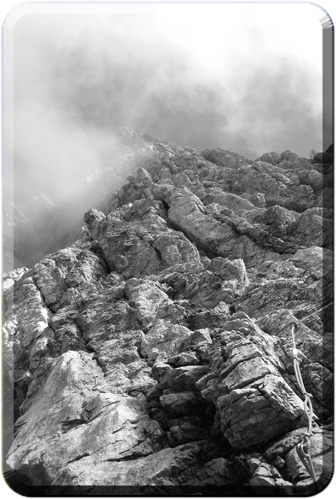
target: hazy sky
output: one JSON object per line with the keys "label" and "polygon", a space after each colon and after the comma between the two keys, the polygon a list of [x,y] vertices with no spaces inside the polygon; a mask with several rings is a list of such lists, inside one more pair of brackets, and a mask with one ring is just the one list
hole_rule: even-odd
{"label": "hazy sky", "polygon": [[208,147],[222,147],[254,158],[267,151],[281,151],[289,149],[308,158],[311,149],[322,150],[322,29],[320,20],[326,13],[314,4],[242,4],[238,3],[206,4],[45,4],[24,4],[9,15],[14,41],[13,61],[14,67],[14,138],[15,186],[18,192],[48,191],[50,195],[71,196],[81,170],[89,168],[100,168],[107,154],[113,154],[115,128],[128,126],[141,133],[148,133],[179,145],[193,147],[200,151]]}

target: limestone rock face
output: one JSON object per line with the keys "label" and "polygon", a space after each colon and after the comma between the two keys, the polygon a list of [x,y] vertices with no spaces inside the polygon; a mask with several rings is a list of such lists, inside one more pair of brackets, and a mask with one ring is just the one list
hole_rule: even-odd
{"label": "limestone rock face", "polygon": [[[296,425],[301,425],[304,412],[302,402],[283,378],[281,372],[285,369],[276,351],[274,338],[263,332],[246,316],[241,311],[239,318],[227,321],[223,327],[223,331],[214,342],[211,354],[211,373],[198,381],[197,385],[203,396],[213,401],[218,408],[221,422],[221,427],[223,434],[234,448],[247,448],[254,444],[267,441],[271,439]],[[264,427],[267,419],[268,425]]]}
{"label": "limestone rock face", "polygon": [[[331,174],[319,162],[319,155],[311,161],[287,151],[266,153],[255,161],[223,149],[207,149],[201,153],[123,128],[119,140],[128,148],[136,166],[125,185],[112,194],[106,214],[94,207],[84,214],[85,226],[71,246],[46,256],[31,268],[18,268],[4,276],[4,392],[10,408],[6,421],[7,478],[10,483],[23,483],[31,492],[56,495],[75,490],[78,495],[170,495],[304,495],[324,488],[332,475],[333,342],[332,329],[332,206],[326,192],[325,176]],[[307,422],[303,396],[294,373],[291,323],[297,324],[296,343],[303,383],[311,398],[314,411],[310,453],[318,483],[314,484],[295,447],[304,438]],[[12,439],[7,435],[14,422]]]}

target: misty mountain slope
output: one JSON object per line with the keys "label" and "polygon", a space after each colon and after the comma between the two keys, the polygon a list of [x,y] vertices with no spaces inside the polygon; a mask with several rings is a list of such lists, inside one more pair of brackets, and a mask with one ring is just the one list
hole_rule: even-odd
{"label": "misty mountain slope", "polygon": [[[58,164],[55,159],[47,168],[41,166],[39,173],[33,171],[30,178],[27,173],[20,175],[20,166],[15,173],[14,192],[12,199],[5,195],[3,206],[3,265],[5,273],[19,266],[32,266],[39,261],[47,254],[62,248],[72,243],[83,224],[83,213],[93,205],[106,213],[108,200],[115,189],[124,183],[127,175],[136,170],[138,160],[153,151],[140,140],[136,148],[134,143],[131,149],[127,144],[127,140],[123,140],[124,131],[120,129],[118,133],[114,132],[106,142],[98,148],[95,137],[92,137],[92,148],[95,154],[81,165],[81,157],[74,158],[69,154],[68,165]],[[78,148],[84,147],[79,140]],[[68,152],[64,142],[65,154]]]}
{"label": "misty mountain slope", "polygon": [[281,154],[266,153],[255,161],[219,148],[198,153],[125,128],[119,134],[137,167],[124,184],[110,196],[106,213],[94,207],[84,214],[85,225],[72,245],[48,255],[30,269],[24,267],[4,275],[4,375],[8,385],[8,399],[14,386],[15,433],[6,457],[13,482],[26,480],[34,493],[64,494],[76,490],[80,494],[122,494],[287,495],[306,495],[314,490],[310,475],[301,462],[295,447],[302,439],[307,427],[303,398],[293,370],[291,323],[297,324],[296,345],[302,353],[300,367],[305,388],[312,396],[314,419],[310,451],[320,491],[329,482],[332,471],[333,346],[332,319],[333,256],[331,235],[333,219],[328,182],[332,173],[332,161],[310,161],[287,151]]}
{"label": "misty mountain slope", "polygon": [[[83,213],[93,205],[107,214],[109,210],[108,204],[113,190],[124,184],[127,174],[135,172],[142,163],[147,168],[148,163],[157,161],[161,169],[161,159],[168,167],[167,154],[180,155],[177,164],[178,169],[186,154],[199,155],[195,149],[179,147],[146,135],[136,134],[126,127],[118,130],[117,139],[111,138],[110,151],[105,151],[100,165],[80,171],[76,182],[71,178],[64,177],[64,183],[70,182],[72,189],[68,196],[59,198],[54,188],[50,194],[47,180],[35,187],[31,196],[22,193],[18,181],[13,200],[4,202],[3,235],[4,272],[20,266],[32,266],[49,253],[62,248],[72,243],[81,227]],[[322,163],[323,158],[320,153],[316,155],[319,162],[314,163],[289,151],[280,154],[274,153],[266,153],[258,159],[267,163],[274,173],[282,173],[287,170],[286,175],[294,182],[301,185],[302,194],[309,196],[310,189],[303,186],[311,186],[315,193],[321,193],[316,206],[321,206],[321,196],[328,192],[321,188],[328,185],[332,186],[332,175]],[[201,156],[219,166],[233,167],[251,165],[254,161],[232,152],[218,148],[202,150]],[[250,197],[247,186],[250,178],[242,168],[239,176],[234,175],[235,184],[230,192],[240,195],[243,187],[245,197]],[[308,204],[305,200],[303,207],[295,207],[295,199],[279,200],[270,196],[267,204],[279,204],[301,210]],[[209,204],[212,192],[202,177],[202,187],[207,187],[205,202]],[[188,187],[188,178],[178,175],[177,182]],[[219,189],[225,184],[225,192],[228,188],[225,175],[219,183]],[[328,208],[333,206],[333,192],[329,192]],[[273,175],[273,188],[277,192],[276,175]],[[289,173],[295,168],[296,172],[295,177]],[[330,166],[330,158],[323,162]],[[196,189],[195,193],[201,196],[201,191]],[[161,171],[160,178],[167,174]],[[264,173],[270,172],[264,166]],[[244,177],[243,186],[240,177]],[[194,192],[196,185],[190,189]],[[187,176],[189,171],[183,171]],[[265,177],[268,184],[270,179]],[[295,191],[290,193],[295,196]]]}

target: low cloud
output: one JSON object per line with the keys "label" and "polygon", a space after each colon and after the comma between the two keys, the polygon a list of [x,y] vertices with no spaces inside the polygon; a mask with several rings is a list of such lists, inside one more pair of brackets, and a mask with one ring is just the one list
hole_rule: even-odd
{"label": "low cloud", "polygon": [[[267,47],[265,27],[236,18],[211,19],[213,24],[205,33],[206,22],[200,17],[163,18],[159,16],[121,15],[108,17],[72,15],[26,15],[18,21],[14,31],[15,41],[14,67],[15,75],[14,97],[15,199],[16,203],[29,204],[33,196],[43,194],[57,203],[74,207],[68,215],[77,219],[87,209],[99,203],[101,192],[91,193],[88,200],[86,183],[87,173],[103,171],[109,162],[116,168],[115,158],[121,151],[115,134],[118,127],[127,126],[141,133],[148,133],[179,145],[193,147],[199,151],[209,147],[222,147],[255,158],[266,151],[290,149],[300,155],[308,156],[311,149],[321,150],[322,114],[320,67],[314,72],[316,61],[309,62],[309,56],[290,52],[290,39],[275,47],[273,37]],[[123,171],[117,175],[115,188],[126,179],[128,172],[123,164]],[[299,40],[296,50],[303,50],[304,41]],[[284,27],[279,36],[287,37]],[[237,28],[242,20],[243,28]]]}

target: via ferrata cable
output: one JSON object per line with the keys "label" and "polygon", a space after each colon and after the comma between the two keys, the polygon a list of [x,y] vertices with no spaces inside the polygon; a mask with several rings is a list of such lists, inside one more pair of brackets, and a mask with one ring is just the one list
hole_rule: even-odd
{"label": "via ferrata cable", "polygon": [[312,478],[314,483],[316,483],[316,476],[310,452],[310,439],[313,432],[312,424],[313,420],[313,409],[311,399],[312,395],[306,392],[303,381],[299,365],[300,362],[298,354],[304,355],[296,348],[295,333],[297,329],[297,324],[293,322],[291,324],[291,329],[293,345],[293,357],[294,369],[297,382],[304,399],[304,411],[308,421],[307,429],[302,441],[297,444],[296,448],[298,456]]}

